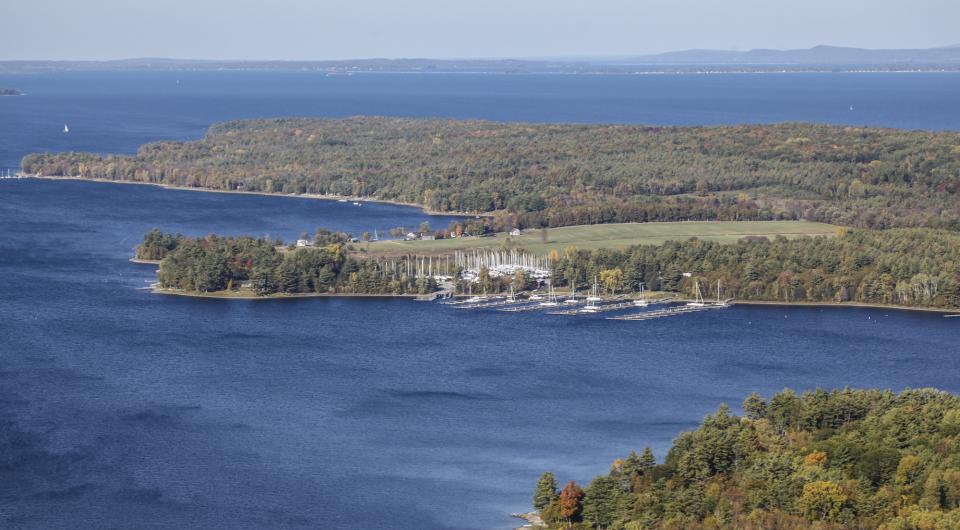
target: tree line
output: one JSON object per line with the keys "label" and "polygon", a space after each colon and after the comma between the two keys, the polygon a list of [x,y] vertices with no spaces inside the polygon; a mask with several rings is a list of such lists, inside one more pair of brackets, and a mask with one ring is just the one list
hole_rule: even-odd
{"label": "tree line", "polygon": [[554,278],[557,285],[574,284],[584,287],[597,279],[609,293],[635,292],[643,282],[647,289],[681,293],[692,297],[697,284],[706,298],[716,296],[716,285],[720,282],[720,297],[747,300],[795,302],[851,302],[949,308],[960,308],[960,234],[951,231],[914,228],[882,230],[844,230],[837,237],[763,238],[745,238],[732,245],[694,239],[631,247],[621,250],[602,249],[593,251],[578,250],[572,247],[553,255]]}
{"label": "tree line", "polygon": [[659,127],[506,123],[474,121],[361,117],[345,119],[278,119],[229,122],[212,126],[203,140],[187,142],[160,142],[144,145],[132,156],[85,153],[41,153],[25,156],[21,167],[28,173],[146,182],[221,190],[345,195],[410,202],[438,211],[495,212],[497,229],[645,221],[806,219],[864,228],[917,227],[960,229],[960,134],[804,124],[752,125],[717,127]]}
{"label": "tree line", "polygon": [[960,398],[951,394],[930,389],[906,390],[898,394],[888,391],[847,389],[828,391],[820,389],[799,395],[788,389],[767,399],[752,393],[742,404],[744,416],[737,416],[725,405],[705,418],[698,429],[678,435],[661,465],[649,449],[612,462],[609,472],[593,479],[585,488],[570,480],[561,489],[553,473],[543,473],[535,488],[532,504],[551,528],[614,530],[739,528],[747,530],[839,529],[844,528],[895,530],[952,530],[960,528]]}
{"label": "tree line", "polygon": [[281,241],[246,236],[228,237],[214,235],[198,238],[163,233],[158,230],[151,230],[137,249],[137,256],[143,259],[159,259],[158,283],[161,288],[200,293],[247,290],[259,296],[278,294],[337,293],[396,295],[429,293],[437,290],[437,283],[431,278],[418,277],[410,273],[401,260],[362,259],[352,256],[348,248],[346,234],[320,230],[313,240],[314,246],[307,247],[283,246]]}

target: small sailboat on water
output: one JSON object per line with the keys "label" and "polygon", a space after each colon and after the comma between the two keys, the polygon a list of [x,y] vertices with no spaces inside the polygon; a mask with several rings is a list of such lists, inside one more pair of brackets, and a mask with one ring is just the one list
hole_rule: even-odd
{"label": "small sailboat on water", "polygon": [[563,301],[564,304],[572,305],[578,303],[576,292],[576,283],[572,281],[571,286],[571,296]]}
{"label": "small sailboat on water", "polygon": [[593,285],[591,294],[585,300],[590,303],[602,301],[602,297],[599,296],[599,285],[596,276]]}
{"label": "small sailboat on water", "polygon": [[644,282],[640,282],[639,287],[639,298],[633,301],[633,305],[637,307],[648,307],[648,302],[645,298],[645,291]]}
{"label": "small sailboat on water", "polygon": [[695,291],[694,296],[694,300],[686,304],[687,307],[703,307],[706,305],[703,298],[699,285],[698,280],[695,280],[695,285],[694,287]]}
{"label": "small sailboat on water", "polygon": [[554,307],[558,305],[557,297],[554,292],[552,282],[549,287],[549,293],[547,299],[539,303],[539,305],[545,307]]}
{"label": "small sailboat on water", "polygon": [[67,124],[65,122],[63,130],[64,134],[69,133],[69,128]]}

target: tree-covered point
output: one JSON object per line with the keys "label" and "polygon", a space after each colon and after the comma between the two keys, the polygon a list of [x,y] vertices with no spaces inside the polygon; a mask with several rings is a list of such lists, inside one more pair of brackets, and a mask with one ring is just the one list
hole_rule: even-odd
{"label": "tree-covered point", "polygon": [[955,530],[960,527],[960,398],[951,394],[930,389],[906,390],[897,395],[889,391],[845,389],[830,391],[819,390],[798,395],[788,389],[766,400],[754,393],[743,402],[745,417],[735,416],[725,404],[705,419],[698,429],[678,435],[662,464],[655,463],[649,450],[614,461],[608,473],[593,479],[585,489],[570,481],[561,491],[552,473],[544,473],[534,491],[534,505],[552,528],[583,528],[617,530],[664,529],[720,529],[791,530],[810,529]]}
{"label": "tree-covered point", "polygon": [[146,144],[133,156],[102,156],[90,153],[31,154],[21,162],[25,173],[136,181],[224,190],[352,195],[417,203],[438,211],[500,212],[500,227],[558,226],[632,221],[807,219],[868,228],[920,226],[960,229],[960,134],[795,124],[695,128],[511,123],[363,117],[346,119],[279,119],[230,122],[212,126],[204,139],[193,142],[165,142]]}
{"label": "tree-covered point", "polygon": [[643,281],[647,289],[693,294],[694,285],[698,283],[705,297],[716,297],[716,284],[720,281],[722,298],[746,300],[796,302],[852,302],[950,308],[960,308],[960,234],[948,230],[916,229],[850,230],[837,237],[746,239],[732,245],[694,239],[654,245],[633,246],[623,250],[578,251],[574,248],[552,255],[557,285],[576,283],[582,288],[597,279],[606,290],[613,293],[635,291]]}
{"label": "tree-covered point", "polygon": [[137,248],[137,256],[143,259],[161,259],[158,274],[158,283],[161,288],[196,293],[246,290],[255,295],[328,293],[381,294],[420,294],[435,291],[437,286],[434,280],[410,276],[394,261],[389,262],[351,257],[346,244],[347,235],[318,229],[310,247],[282,247],[282,242],[264,238],[207,236],[202,238],[169,235],[154,230],[145,235],[143,243]]}

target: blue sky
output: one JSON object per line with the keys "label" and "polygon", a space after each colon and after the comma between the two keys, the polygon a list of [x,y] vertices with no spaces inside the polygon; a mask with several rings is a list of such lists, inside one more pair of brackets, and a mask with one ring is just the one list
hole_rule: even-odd
{"label": "blue sky", "polygon": [[819,44],[876,48],[916,48],[960,43],[960,0],[392,0],[0,0],[0,18],[3,29],[0,59],[106,59],[138,57],[229,59],[337,59],[379,57],[425,57],[446,58],[632,55],[695,48],[731,49],[772,48],[804,48]]}

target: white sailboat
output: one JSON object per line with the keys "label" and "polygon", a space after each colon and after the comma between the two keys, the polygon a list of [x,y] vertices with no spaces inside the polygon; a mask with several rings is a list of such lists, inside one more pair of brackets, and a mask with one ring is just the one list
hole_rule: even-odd
{"label": "white sailboat", "polygon": [[545,307],[554,307],[558,305],[557,298],[554,292],[552,282],[549,288],[549,293],[547,299],[539,303],[539,305]]}
{"label": "white sailboat", "polygon": [[591,295],[586,298],[586,302],[597,302],[602,301],[602,297],[599,296],[599,289],[598,282],[595,276],[595,280],[593,284]]}
{"label": "white sailboat", "polygon": [[573,304],[577,304],[578,302],[576,298],[576,283],[572,281],[571,286],[571,294],[569,298],[565,299],[563,303],[571,305]]}
{"label": "white sailboat", "polygon": [[694,300],[686,304],[687,307],[703,307],[706,305],[699,287],[699,284],[697,280],[695,280],[695,296]]}
{"label": "white sailboat", "polygon": [[633,305],[637,307],[644,307],[648,306],[648,302],[645,298],[645,293],[644,282],[640,282],[639,287],[639,299],[633,301]]}
{"label": "white sailboat", "polygon": [[65,122],[63,130],[64,133],[69,133],[69,128],[67,124]]}
{"label": "white sailboat", "polygon": [[728,305],[725,301],[721,300],[721,282],[718,278],[717,285],[717,296],[716,305],[720,307],[727,307]]}

